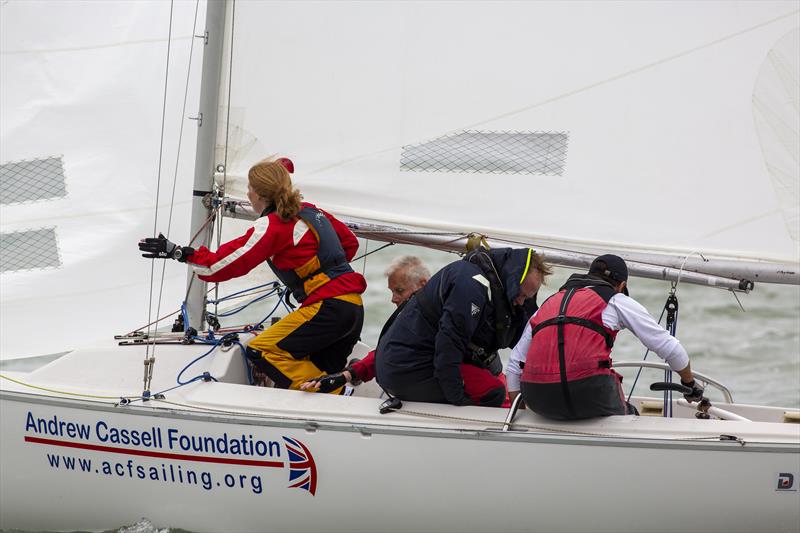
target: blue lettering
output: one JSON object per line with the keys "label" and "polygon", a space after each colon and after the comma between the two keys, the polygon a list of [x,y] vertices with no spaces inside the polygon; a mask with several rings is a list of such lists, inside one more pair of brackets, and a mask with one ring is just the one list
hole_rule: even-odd
{"label": "blue lettering", "polygon": [[281,455],[281,448],[280,444],[276,441],[270,441],[269,444],[269,455],[272,457],[280,457]]}
{"label": "blue lettering", "polygon": [[35,418],[29,410],[26,417],[25,431],[54,436],[68,436],[72,438],[79,437],[83,439],[88,439],[91,431],[90,425],[79,424],[72,422],[61,421],[54,415],[51,419],[41,418]]}
{"label": "blue lettering", "polygon": [[89,424],[78,424],[77,427],[77,432],[79,437],[85,440],[90,439],[91,427]]}
{"label": "blue lettering", "polygon": [[262,492],[262,482],[260,476],[255,475],[251,477],[251,489],[254,494],[261,494]]}
{"label": "blue lettering", "polygon": [[[107,433],[108,429],[108,425],[103,421],[98,421],[96,425],[96,432],[98,440],[102,442],[106,442],[109,438]],[[102,427],[102,432],[101,430]]]}
{"label": "blue lettering", "polygon": [[32,430],[37,433],[37,428],[36,423],[33,417],[31,412],[29,411],[27,415],[26,425],[25,430],[26,432]]}
{"label": "blue lettering", "polygon": [[177,435],[179,430],[175,429],[169,429],[168,432],[168,438],[169,448],[171,449],[175,449],[174,442],[179,439]]}

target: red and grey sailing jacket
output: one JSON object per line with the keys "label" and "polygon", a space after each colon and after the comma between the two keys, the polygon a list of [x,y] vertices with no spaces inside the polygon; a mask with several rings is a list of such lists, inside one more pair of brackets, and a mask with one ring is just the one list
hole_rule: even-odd
{"label": "red and grey sailing jacket", "polygon": [[619,375],[611,369],[610,355],[617,332],[603,325],[602,314],[615,291],[611,285],[601,279],[590,276],[577,274],[570,277],[559,291],[544,302],[530,322],[532,336],[521,378],[522,382],[539,384],[571,382],[598,375]]}
{"label": "red and grey sailing jacket", "polygon": [[275,274],[289,289],[296,300],[307,306],[326,298],[352,293],[361,294],[366,288],[366,282],[362,275],[352,270],[348,263],[358,249],[358,240],[347,227],[331,215],[309,203],[303,202],[298,216],[291,220],[282,220],[273,209],[268,209],[243,236],[221,245],[215,253],[203,246],[188,258],[201,280],[215,282],[224,281],[244,275],[263,262],[267,262]]}
{"label": "red and grey sailing jacket", "polygon": [[299,302],[305,301],[310,293],[343,274],[353,273],[340,240],[330,221],[321,210],[309,204],[304,204],[297,216],[314,236],[318,243],[317,252],[310,260],[298,267],[281,268],[270,259],[266,260],[280,281],[290,289],[295,299]]}

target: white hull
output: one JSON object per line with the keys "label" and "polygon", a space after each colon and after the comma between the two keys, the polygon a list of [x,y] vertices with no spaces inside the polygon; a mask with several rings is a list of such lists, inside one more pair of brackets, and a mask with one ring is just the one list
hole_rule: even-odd
{"label": "white hull", "polygon": [[[612,417],[560,425],[521,410],[510,431],[501,431],[507,410],[407,403],[400,412],[380,416],[377,398],[339,397],[245,386],[234,383],[195,383],[167,393],[166,400],[115,407],[113,400],[79,399],[34,389],[3,379],[0,394],[0,528],[47,529],[109,529],[147,517],[155,524],[198,531],[595,531],[797,531],[800,526],[800,425],[780,422],[783,409],[748,407],[738,412],[751,416],[760,413],[779,422],[749,422],[650,417]],[[126,394],[141,375],[138,348],[116,348],[104,354],[119,369],[112,374],[86,370],[82,394]],[[32,374],[7,375],[25,383],[61,390],[56,377],[64,368],[100,368],[92,362],[103,350],[72,354]],[[156,375],[175,376],[166,366],[183,367],[198,347],[161,347]],[[291,482],[286,436],[305,445],[315,464]],[[242,363],[234,349],[206,365],[215,376],[237,377]],[[112,428],[148,434],[137,444],[114,441]],[[262,441],[255,456],[232,448],[243,436],[246,443]],[[199,452],[186,445],[190,437],[209,438]],[[780,477],[794,476],[793,490],[777,489]],[[289,488],[312,475],[308,488]],[[741,441],[719,441],[719,435],[736,435]]]}

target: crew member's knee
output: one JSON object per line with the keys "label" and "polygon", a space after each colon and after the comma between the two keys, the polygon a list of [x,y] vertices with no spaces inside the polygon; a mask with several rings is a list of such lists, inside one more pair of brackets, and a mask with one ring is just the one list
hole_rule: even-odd
{"label": "crew member's knee", "polygon": [[262,334],[256,337],[249,342],[248,347],[261,352],[274,352],[278,350],[277,344],[280,339],[262,333]]}
{"label": "crew member's knee", "polygon": [[261,351],[254,348],[248,345],[245,349],[245,354],[248,360],[254,363],[263,358],[263,355]]}

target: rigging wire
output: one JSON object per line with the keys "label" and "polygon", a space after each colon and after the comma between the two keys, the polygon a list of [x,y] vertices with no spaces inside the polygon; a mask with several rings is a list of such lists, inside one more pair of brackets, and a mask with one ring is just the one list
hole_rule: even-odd
{"label": "rigging wire", "polygon": [[[677,326],[677,290],[687,260],[693,255],[697,254],[704,262],[708,260],[698,251],[692,251],[683,258],[676,280],[671,283],[671,287],[666,301],[658,320],[659,325],[660,324],[666,312],[668,314],[667,327],[671,335],[675,337],[675,330]],[[629,403],[644,367],[639,367],[627,398]],[[671,382],[671,370],[665,370],[665,381]],[[668,409],[665,402],[664,410],[665,416],[668,411],[671,417],[671,401]],[[645,352],[642,361],[646,360],[651,350],[648,348]],[[664,396],[671,398],[671,391],[665,391]]]}
{"label": "rigging wire", "polygon": [[[171,231],[171,226],[173,218],[175,199],[180,161],[185,120],[181,119],[180,122],[174,170],[167,225],[166,237],[169,238]],[[181,117],[185,117],[187,104],[195,39],[191,39],[186,75],[182,108],[181,113]],[[162,262],[161,276],[156,315],[159,315],[162,301],[166,266],[166,261]],[[195,35],[196,31],[199,6],[199,0],[195,4],[195,9],[192,30],[192,35]]]}
{"label": "rigging wire", "polygon": [[[372,251],[368,252],[366,252],[360,256],[355,257],[351,262],[354,262],[360,260],[358,259],[366,258],[366,256],[376,253],[388,247],[392,246],[397,243],[393,242],[389,242],[378,248]],[[369,240],[370,239],[365,239],[368,244]]]}
{"label": "rigging wire", "polygon": [[[162,163],[164,152],[164,142],[166,123],[166,112],[168,96],[171,50],[174,10],[174,0],[170,0],[170,8],[164,82],[164,92],[162,106],[161,125],[155,206],[153,236],[158,230],[158,217],[160,194]],[[167,224],[167,237],[170,233],[173,217],[183,135],[185,121],[181,119],[178,136],[178,140]],[[148,398],[155,360],[155,344],[147,341],[144,360],[145,368],[143,390],[143,395]],[[151,338],[151,325],[159,323],[160,318],[152,322],[153,288],[155,281],[155,262],[153,259],[151,266],[148,314],[147,339]],[[182,107],[181,117],[185,116],[187,103],[195,39],[191,39]],[[166,262],[163,262],[161,272],[155,316],[159,316],[162,302],[166,267]],[[195,4],[192,31],[193,36],[196,30],[199,7],[199,0]],[[152,356],[150,351],[152,343]]]}
{"label": "rigging wire", "polygon": [[[170,207],[168,217],[168,223],[166,236],[169,237],[173,218],[175,195],[177,183],[182,145],[182,139],[186,120],[180,120],[177,149],[175,160],[175,164],[170,202]],[[181,117],[185,117],[187,104],[194,48],[194,40],[192,38],[189,53],[181,114]],[[196,31],[199,6],[199,0],[196,0],[192,31],[193,36]]]}
{"label": "rigging wire", "polygon": [[370,241],[369,239],[365,239],[365,252],[361,257],[363,258],[362,267],[362,273],[361,271],[362,276],[364,276],[366,271],[367,259],[368,254],[369,256],[369,245]]}
{"label": "rigging wire", "polygon": [[[170,0],[170,4],[167,45],[163,100],[162,104],[161,125],[157,174],[157,183],[155,197],[155,207],[153,233],[154,238],[158,229],[158,218],[161,178],[162,161],[163,157],[167,98],[168,92],[169,68],[172,37],[172,27],[174,8],[174,0]],[[155,345],[153,345],[153,354],[150,356],[150,342],[146,346],[144,363],[145,367],[143,389],[143,395],[149,395],[149,385],[152,379],[152,371],[155,361]],[[148,322],[152,321],[153,290],[155,275],[155,258],[151,262],[148,307]],[[156,313],[156,317],[160,312],[160,296]],[[164,276],[162,270],[161,285],[162,289]],[[151,331],[148,327],[148,336]]]}

